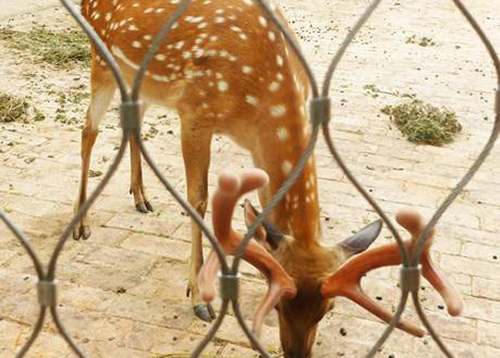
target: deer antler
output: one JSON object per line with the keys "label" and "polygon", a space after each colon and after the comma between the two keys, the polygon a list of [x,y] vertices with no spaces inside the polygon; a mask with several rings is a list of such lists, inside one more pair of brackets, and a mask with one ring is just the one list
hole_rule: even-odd
{"label": "deer antler", "polygon": [[[234,208],[239,198],[244,194],[265,185],[269,178],[264,171],[257,169],[251,169],[243,172],[239,177],[233,174],[225,173],[219,176],[219,186],[213,198],[213,221],[214,233],[226,254],[230,255],[234,253],[242,240],[242,235],[234,231],[231,227],[231,222]],[[243,259],[250,263],[265,275],[269,283],[269,290],[254,314],[253,328],[254,335],[259,336],[264,318],[282,297],[287,298],[293,298],[296,293],[296,287],[293,280],[282,267],[260,244],[250,241],[244,252]],[[215,295],[214,282],[216,273],[219,268],[220,263],[213,249],[206,262],[200,271],[198,278],[198,282],[202,298],[208,303],[212,301]]]}
{"label": "deer antler", "polygon": [[[367,296],[363,291],[360,285],[361,278],[366,272],[380,267],[401,264],[401,259],[398,244],[394,243],[375,248],[359,255],[349,261],[325,281],[322,288],[322,296],[327,297],[343,296],[352,300],[386,322],[390,322],[392,314],[381,307]],[[420,263],[422,267],[422,274],[440,294],[446,303],[450,315],[455,316],[459,315],[463,308],[463,302],[460,295],[454,287],[436,267],[433,263],[430,252],[434,230],[428,236],[420,258]],[[419,238],[425,226],[421,216],[418,212],[408,209],[399,211],[396,217],[397,222],[402,226],[412,235],[412,239],[404,243],[406,250],[412,254]],[[399,322],[397,327],[413,335],[421,337],[425,334],[420,328],[405,322]]]}

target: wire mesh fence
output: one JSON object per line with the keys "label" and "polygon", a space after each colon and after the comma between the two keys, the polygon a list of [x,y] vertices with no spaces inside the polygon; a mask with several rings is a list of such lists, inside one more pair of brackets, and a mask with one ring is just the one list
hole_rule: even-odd
{"label": "wire mesh fence", "polygon": [[382,1],[374,0],[365,11],[340,46],[329,67],[321,88],[312,70],[293,37],[282,24],[269,3],[264,0],[252,0],[279,29],[305,70],[311,87],[310,117],[312,128],[312,134],[306,149],[284,183],[248,230],[234,255],[234,260],[229,264],[221,244],[199,214],[174,188],[162,173],[145,147],[141,138],[140,107],[141,86],[151,62],[171,30],[189,7],[193,0],[181,0],[176,10],[154,40],[141,65],[133,82],[132,90],[128,89],[120,68],[110,51],[73,3],[67,0],[60,1],[87,34],[113,74],[121,94],[121,117],[122,137],[118,152],[109,169],[99,184],[72,219],[61,235],[46,270],[33,248],[28,237],[20,230],[4,211],[0,210],[0,218],[17,238],[32,260],[38,279],[37,289],[40,308],[39,315],[30,336],[15,358],[25,357],[40,333],[49,311],[59,332],[78,357],[87,358],[86,354],[74,341],[65,327],[58,311],[56,270],[59,257],[72,232],[102,192],[116,171],[123,158],[125,149],[131,138],[136,140],[142,155],[166,189],[193,219],[210,242],[220,263],[220,280],[222,304],[219,314],[208,334],[191,354],[192,358],[199,357],[222,324],[230,305],[239,323],[253,346],[265,358],[271,357],[246,323],[241,312],[237,287],[239,279],[239,268],[246,248],[264,220],[285,196],[306,166],[321,132],[333,157],[351,183],[368,202],[390,230],[399,247],[402,260],[401,275],[401,298],[394,317],[379,339],[365,357],[373,357],[400,321],[410,295],[420,319],[445,356],[453,357],[452,353],[444,344],[424,313],[419,296],[420,260],[427,238],[440,219],[485,161],[497,139],[500,128],[500,61],[491,43],[478,24],[460,0],[452,0],[480,38],[491,58],[497,74],[497,87],[495,107],[495,120],[491,135],[475,162],[436,211],[420,235],[416,249],[412,254],[407,250],[398,231],[383,210],[357,180],[339,154],[330,135],[329,125],[330,117],[330,100],[329,96],[333,75],[339,63],[356,35]]}

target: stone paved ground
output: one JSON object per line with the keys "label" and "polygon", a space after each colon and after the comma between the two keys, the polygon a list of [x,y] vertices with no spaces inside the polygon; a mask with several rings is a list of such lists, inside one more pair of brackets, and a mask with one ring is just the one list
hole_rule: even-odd
{"label": "stone paved ground", "polygon": [[[487,138],[492,125],[494,80],[492,66],[480,43],[449,1],[389,1],[385,1],[344,58],[334,79],[332,95],[334,102],[331,130],[351,168],[390,214],[407,205],[416,207],[429,217],[476,155]],[[128,191],[129,164],[127,159],[91,211],[93,234],[88,242],[68,241],[58,265],[59,293],[59,312],[71,335],[90,357],[150,358],[156,352],[185,358],[209,328],[193,318],[185,294],[189,241],[189,221],[147,168],[146,181],[157,211],[146,216],[135,212]],[[27,233],[41,258],[47,262],[58,236],[69,221],[77,188],[79,169],[79,125],[54,122],[58,94],[88,83],[87,70],[56,71],[0,46],[0,91],[29,96],[48,119],[35,125],[9,124],[0,126],[0,204],[15,223]],[[484,167],[439,224],[434,256],[463,295],[467,307],[461,318],[451,318],[438,306],[442,303],[427,283],[421,297],[428,315],[457,357],[500,357],[500,245],[498,221],[500,214],[500,156],[497,148]],[[34,270],[27,256],[3,223],[0,229],[0,357],[13,357],[29,334],[37,313]],[[354,21],[367,4],[368,0],[329,0],[315,1],[284,0],[280,1],[297,32],[316,73],[323,74],[331,56]],[[415,93],[422,99],[457,111],[465,128],[456,143],[440,148],[409,144],[379,111],[383,105],[399,102],[398,93]],[[375,217],[331,161],[322,141],[317,149],[325,243],[331,244]],[[322,322],[315,349],[315,357],[361,357],[380,335],[384,325],[350,302],[339,299],[334,311]],[[144,132],[152,138],[146,143],[161,168],[179,190],[184,192],[183,169],[179,149],[179,127],[174,115],[157,108],[146,116]],[[36,23],[62,29],[72,22],[53,0],[30,0],[0,8],[0,24],[26,30]],[[378,357],[431,358],[443,356],[430,338],[416,339],[395,331]],[[255,356],[231,315],[205,353],[223,357]],[[120,136],[116,111],[110,111],[94,152],[92,187],[99,181],[99,171],[105,171],[116,151]],[[385,307],[394,307],[398,298],[397,269],[384,269],[369,275],[363,282],[372,296],[380,296]],[[223,138],[215,140],[210,182],[212,190],[216,174],[224,167],[239,168],[251,165],[247,155]],[[27,357],[66,357],[72,355],[50,321]],[[497,3],[487,0],[467,1],[495,44],[500,48],[500,20]],[[242,306],[248,318],[265,289],[264,282],[246,265]],[[263,343],[274,352],[279,346],[276,317],[267,320]],[[427,48],[405,42],[411,36],[431,38],[437,44]],[[81,122],[86,100],[69,108]],[[375,84],[383,93],[372,97],[363,86]],[[413,309],[408,310],[409,319],[416,321]],[[391,238],[384,231],[381,243]],[[338,332],[341,327],[347,331],[345,337]]]}

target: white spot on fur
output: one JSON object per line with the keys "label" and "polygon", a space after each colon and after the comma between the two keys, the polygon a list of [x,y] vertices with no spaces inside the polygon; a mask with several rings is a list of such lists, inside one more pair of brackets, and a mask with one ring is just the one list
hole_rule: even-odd
{"label": "white spot on fur", "polygon": [[275,105],[270,107],[270,112],[271,116],[276,117],[276,118],[279,117],[283,116],[286,112],[287,110],[285,105],[281,104],[277,105]]}
{"label": "white spot on fur", "polygon": [[259,16],[259,21],[261,25],[261,26],[266,27],[267,27],[268,23],[267,21],[263,16]]}
{"label": "white spot on fur", "polygon": [[153,74],[151,77],[156,81],[161,82],[168,82],[170,81],[168,77],[166,76],[157,75]]}
{"label": "white spot on fur", "polygon": [[289,136],[289,134],[288,130],[284,127],[278,127],[277,131],[277,135],[281,142],[282,140],[283,142],[287,140]]}
{"label": "white spot on fur", "polygon": [[228,83],[224,81],[219,81],[217,84],[218,90],[221,92],[226,92],[228,89]]}
{"label": "white spot on fur", "polygon": [[272,82],[269,86],[269,90],[272,92],[276,92],[280,87],[280,84],[277,82]]}
{"label": "white spot on fur", "polygon": [[275,41],[276,37],[275,33],[273,31],[269,31],[268,35],[269,39],[273,42]]}
{"label": "white spot on fur", "polygon": [[277,56],[277,62],[278,66],[282,67],[284,62],[282,56],[278,55]]}
{"label": "white spot on fur", "polygon": [[290,161],[286,160],[285,160],[282,165],[282,171],[284,175],[290,175],[288,174],[292,171],[293,167]]}
{"label": "white spot on fur", "polygon": [[246,102],[252,105],[256,106],[258,104],[258,100],[257,97],[249,95],[246,95],[245,98]]}
{"label": "white spot on fur", "polygon": [[252,67],[248,66],[243,66],[242,69],[243,73],[248,74],[249,74],[253,71]]}
{"label": "white spot on fur", "polygon": [[157,54],[155,57],[156,60],[160,61],[164,61],[166,60],[166,56],[163,54]]}
{"label": "white spot on fur", "polygon": [[132,68],[136,70],[139,70],[140,66],[132,61],[126,57],[119,47],[115,46],[112,46],[111,50],[114,55],[121,60],[127,65]]}

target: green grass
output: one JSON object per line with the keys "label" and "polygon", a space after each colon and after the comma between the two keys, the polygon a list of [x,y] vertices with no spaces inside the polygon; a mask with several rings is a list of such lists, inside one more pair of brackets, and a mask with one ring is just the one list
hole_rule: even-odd
{"label": "green grass", "polygon": [[446,109],[441,109],[417,99],[412,100],[414,101],[394,106],[385,106],[381,111],[389,116],[399,129],[407,138],[409,141],[420,144],[427,144],[435,146],[442,146],[453,141],[457,133],[461,131],[462,127],[457,118],[456,114]]}
{"label": "green grass", "polygon": [[73,68],[79,66],[89,67],[90,63],[90,57],[89,42],[85,34],[81,31],[74,29],[70,29],[64,32],[54,32],[44,27],[38,26],[27,32],[23,32],[5,28],[0,29],[0,41],[4,43],[6,47],[23,52],[29,53],[34,56],[36,61],[50,64],[59,69],[64,69]]}

